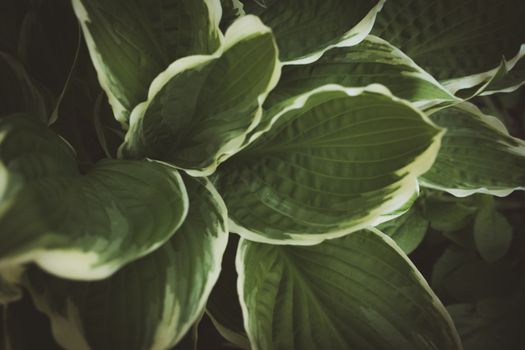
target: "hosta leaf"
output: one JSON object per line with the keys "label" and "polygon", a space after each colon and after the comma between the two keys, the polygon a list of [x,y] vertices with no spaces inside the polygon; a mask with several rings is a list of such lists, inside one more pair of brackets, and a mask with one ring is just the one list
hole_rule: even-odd
{"label": "hosta leaf", "polygon": [[482,95],[489,95],[494,93],[505,92],[512,92],[516,90],[520,87],[525,84],[525,59],[522,57],[525,56],[525,45],[522,45],[520,60],[513,65],[505,62],[504,66],[502,68],[503,72],[490,81],[487,85],[483,87],[482,91],[479,93]]}
{"label": "hosta leaf", "polygon": [[126,122],[132,109],[147,98],[148,87],[152,80],[174,60],[189,55],[213,53],[219,46],[221,33],[218,28],[221,15],[220,0],[138,0],[134,1],[120,0],[73,0],[73,7],[82,27],[93,63],[97,71],[100,83],[107,94],[117,119],[122,122]]}
{"label": "hosta leaf", "polygon": [[217,185],[227,205],[232,223],[232,231],[252,240],[275,243],[314,244],[324,239],[337,237],[383,221],[393,212],[406,206],[417,190],[417,178],[430,167],[438,150],[441,133],[427,118],[408,104],[395,98],[382,86],[376,85],[361,89],[349,89],[334,85],[327,85],[300,96],[273,118],[273,128],[222,166],[218,172]]}
{"label": "hosta leaf", "polygon": [[48,115],[45,101],[34,81],[28,74],[22,64],[9,54],[0,52],[0,84],[0,96],[4,96],[0,105],[0,117],[14,113],[22,112],[26,112],[34,116],[41,121],[47,121]]}
{"label": "hosta leaf", "polygon": [[65,349],[130,349],[168,349],[181,339],[195,321],[201,316],[207,299],[219,275],[222,257],[227,241],[226,212],[223,202],[210,184],[187,179],[186,184],[192,201],[187,218],[177,234],[157,250],[149,255],[127,265],[106,280],[91,282],[78,282],[59,279],[36,269],[28,270],[27,284],[38,308],[50,317],[55,338]]}
{"label": "hosta leaf", "polygon": [[230,235],[230,241],[224,255],[221,273],[217,282],[211,294],[206,306],[207,313],[216,329],[223,337],[233,344],[243,349],[250,349],[250,345],[244,329],[242,312],[236,287],[237,275],[235,268],[235,260],[238,244],[238,238],[234,235]]}
{"label": "hosta leaf", "polygon": [[258,15],[265,24],[271,27],[275,35],[279,47],[280,59],[287,64],[303,64],[312,62],[321,56],[323,52],[332,47],[339,46],[350,46],[359,43],[371,30],[377,13],[383,5],[384,0],[326,0],[322,1],[314,0],[271,0],[262,2],[262,6],[245,6],[245,11]]}
{"label": "hosta leaf", "polygon": [[0,120],[0,242],[0,267],[11,266],[30,261],[34,261],[49,272],[61,276],[76,279],[88,279],[105,278],[123,265],[154,250],[173,235],[186,215],[188,203],[187,196],[182,180],[174,168],[156,162],[115,160],[102,160],[84,175],[80,173],[72,149],[57,135],[38,122],[21,115],[13,115]]}
{"label": "hosta leaf", "polygon": [[513,229],[511,225],[505,217],[495,209],[493,197],[486,197],[486,203],[477,214],[474,221],[474,240],[477,248],[481,256],[488,262],[493,263],[502,258],[508,251],[511,245],[513,234]]}
{"label": "hosta leaf", "polygon": [[146,157],[165,160],[170,162],[194,175],[210,175],[220,162],[238,151],[244,141],[246,134],[258,123],[262,113],[261,104],[268,93],[276,84],[280,74],[280,65],[277,59],[277,49],[270,29],[262,24],[256,16],[245,16],[236,21],[226,32],[223,46],[215,54],[207,56],[192,56],[176,61],[155,79],[150,88],[148,101],[137,106],[132,113],[130,128],[121,152],[128,157]]}
{"label": "hosta leaf", "polygon": [[408,254],[415,250],[423,240],[427,231],[429,224],[428,220],[422,215],[421,210],[417,207],[413,207],[402,215],[397,218],[388,221],[378,226],[378,229],[385,233],[386,235],[390,236],[403,251]]}
{"label": "hosta leaf", "polygon": [[444,109],[434,113],[430,117],[436,124],[447,129],[436,161],[430,170],[422,177],[422,184],[429,187],[444,190],[454,195],[462,197],[475,193],[484,193],[501,196],[505,196],[514,190],[525,188],[525,142],[521,140],[510,136],[501,122],[495,118],[485,115],[474,106],[467,103]]}
{"label": "hosta leaf", "polygon": [[441,81],[445,81],[452,91],[473,87],[489,80],[496,74],[504,56],[509,61],[518,54],[521,44],[525,43],[525,28],[522,24],[522,15],[525,11],[525,3],[520,0],[469,0],[465,1],[445,0],[430,1],[424,0],[388,0],[378,16],[372,33],[385,39],[408,55],[420,66]]}
{"label": "hosta leaf", "polygon": [[461,349],[453,324],[445,309],[416,268],[390,238],[379,232],[359,231],[342,238],[326,241],[319,245],[306,247],[274,246],[241,240],[237,259],[238,283],[246,329],[254,349],[303,349],[415,349]]}
{"label": "hosta leaf", "polygon": [[355,46],[330,49],[317,61],[308,65],[287,66],[283,67],[282,76],[277,86],[270,95],[266,104],[271,105],[323,85],[332,83],[350,87],[365,86],[374,83],[383,84],[397,96],[412,101],[420,101],[433,100],[453,102],[456,98],[447,91],[433,78],[414,63],[411,59],[398,49],[378,37],[369,35],[362,42]]}

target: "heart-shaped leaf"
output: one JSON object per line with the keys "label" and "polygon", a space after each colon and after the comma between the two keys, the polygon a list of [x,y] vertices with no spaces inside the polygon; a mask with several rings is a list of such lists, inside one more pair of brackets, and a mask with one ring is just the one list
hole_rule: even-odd
{"label": "heart-shaped leaf", "polygon": [[148,87],[152,80],[173,61],[184,56],[211,53],[219,47],[221,34],[218,28],[221,16],[220,0],[140,0],[136,1],[118,0],[73,0],[73,7],[82,27],[93,63],[97,71],[100,83],[107,94],[116,116],[119,121],[126,123],[133,108],[147,98]]}
{"label": "heart-shaped leaf", "polygon": [[326,241],[319,245],[306,247],[288,246],[274,246],[241,240],[237,258],[238,286],[244,318],[244,323],[253,348],[262,350],[281,349],[291,350],[296,349],[402,349],[407,350],[462,349],[457,334],[450,318],[444,307],[415,267],[393,241],[380,232],[359,231],[345,237]]}
{"label": "heart-shaped leaf", "polygon": [[248,132],[257,125],[262,113],[261,105],[269,91],[275,86],[280,74],[280,65],[277,59],[277,49],[271,30],[267,27],[255,16],[244,16],[231,25],[226,33],[223,45],[215,54],[207,56],[192,56],[181,59],[175,62],[155,79],[150,88],[148,101],[137,106],[132,113],[130,129],[121,150],[123,155],[130,157],[147,157],[168,161],[194,175],[210,175],[219,163],[238,151],[243,143]]}
{"label": "heart-shaped leaf", "polygon": [[232,231],[252,240],[275,243],[314,244],[328,238],[338,237],[391,218],[392,213],[403,208],[404,213],[418,188],[417,178],[430,168],[438,151],[442,131],[434,126],[424,115],[407,103],[394,97],[382,86],[376,85],[360,89],[352,89],[334,85],[327,85],[300,96],[272,118],[274,123],[270,131],[264,133],[248,147],[225,163],[218,171],[217,186],[227,205],[232,223]]}
{"label": "heart-shaped leaf", "polygon": [[207,299],[219,275],[222,257],[227,243],[227,218],[224,203],[209,183],[189,179],[185,181],[191,199],[191,203],[187,218],[177,234],[153,253],[129,264],[107,279],[93,282],[80,282],[64,280],[51,276],[35,268],[28,271],[27,284],[37,307],[50,317],[55,338],[64,348],[73,350],[84,349],[108,350],[117,349],[169,349],[177,343],[202,314]]}
{"label": "heart-shaped leaf", "polygon": [[92,279],[105,278],[127,263],[153,251],[172,236],[185,218],[188,205],[187,195],[180,175],[172,167],[156,162],[116,160],[102,160],[85,174],[81,174],[76,163],[74,152],[65,141],[37,121],[21,115],[13,115],[0,120],[0,241],[0,267],[16,265],[32,260],[53,274],[74,279]]}

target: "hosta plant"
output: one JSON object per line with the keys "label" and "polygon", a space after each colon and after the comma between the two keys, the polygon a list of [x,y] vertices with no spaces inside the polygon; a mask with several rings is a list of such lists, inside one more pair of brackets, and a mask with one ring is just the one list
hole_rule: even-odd
{"label": "hosta plant", "polygon": [[[0,299],[3,315],[3,345],[10,350],[32,348],[30,326],[21,333],[24,317],[17,304],[29,300],[40,329],[53,334],[36,346],[43,349],[145,349],[198,348],[198,323],[208,319],[231,346],[249,349],[429,349],[449,350],[487,346],[491,342],[472,338],[471,319],[483,319],[486,305],[503,312],[498,319],[523,306],[524,279],[516,273],[505,291],[491,294],[490,282],[475,280],[477,294],[456,285],[454,272],[466,270],[479,277],[495,265],[507,272],[524,265],[521,223],[508,210],[523,210],[519,190],[525,189],[525,142],[509,133],[501,118],[507,114],[492,95],[516,91],[525,80],[522,57],[525,53],[524,2],[519,0],[437,1],[413,0],[132,0],[73,0],[69,2],[6,1],[0,46]],[[429,273],[417,256],[437,250]],[[498,344],[519,344],[518,329]],[[472,305],[484,305],[474,315]],[[220,348],[217,340],[206,348]]]}

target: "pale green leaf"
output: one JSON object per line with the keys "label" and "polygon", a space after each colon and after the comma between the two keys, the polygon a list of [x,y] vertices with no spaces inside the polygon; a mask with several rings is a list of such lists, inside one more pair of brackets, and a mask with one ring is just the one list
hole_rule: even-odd
{"label": "pale green leaf", "polygon": [[394,219],[379,225],[377,228],[384,233],[392,238],[401,249],[407,254],[408,254],[415,250],[423,240],[427,231],[429,224],[428,220],[423,216],[419,207],[414,206],[404,214]]}
{"label": "pale green leaf", "polygon": [[371,30],[377,13],[381,10],[384,0],[297,0],[270,0],[260,4],[264,6],[245,6],[245,11],[258,15],[265,24],[271,27],[276,37],[280,52],[280,59],[286,64],[300,64],[311,63],[320,57],[322,53],[332,47],[341,46],[350,46],[359,43]]}
{"label": "pale green leaf", "polygon": [[511,225],[504,216],[495,209],[493,197],[488,197],[487,202],[479,211],[476,216],[474,222],[474,241],[481,256],[490,263],[496,262],[504,256],[508,251],[511,245],[513,236],[513,229]]}
{"label": "pale green leaf", "polygon": [[60,276],[76,279],[94,279],[107,277],[123,265],[156,249],[172,236],[181,224],[187,212],[188,201],[183,182],[176,169],[157,162],[118,160],[102,160],[84,174],[80,173],[74,153],[68,144],[43,124],[22,115],[14,115],[0,119],[0,242],[0,268],[34,261],[47,271]]}
{"label": "pale green leaf", "polygon": [[501,122],[496,118],[485,115],[476,107],[468,103],[463,104],[438,111],[430,115],[433,122],[442,127],[447,128],[437,159],[431,169],[422,177],[421,182],[424,186],[446,191],[456,196],[462,197],[476,193],[485,193],[500,196],[505,196],[517,189],[523,190],[525,186],[525,141],[510,136]]}
{"label": "pale green leaf", "polygon": [[333,349],[386,349],[420,350],[429,349],[461,349],[458,336],[447,312],[416,268],[389,237],[377,231],[359,231],[342,238],[326,241],[319,245],[305,247],[268,245],[241,240],[237,259],[238,283],[246,329],[254,350]]}
{"label": "pale green leaf", "polygon": [[416,63],[435,77],[448,85],[453,93],[461,89],[470,88],[491,80],[498,71],[498,67],[502,64],[502,56],[511,61],[518,58],[521,44],[525,43],[525,27],[522,22],[525,11],[525,2],[518,0],[466,0],[462,1],[452,0],[388,0],[378,16],[372,34],[381,37],[400,49],[413,59]]}
{"label": "pale green leaf", "polygon": [[233,231],[251,240],[275,243],[314,244],[328,238],[338,237],[371,225],[375,225],[393,217],[391,213],[403,209],[398,215],[407,209],[406,204],[412,200],[418,188],[417,177],[429,169],[437,153],[442,133],[420,112],[407,103],[394,97],[383,86],[375,85],[360,89],[345,88],[335,85],[327,85],[296,98],[290,105],[272,118],[273,126],[267,133],[251,136],[258,139],[223,165],[218,172],[217,185],[228,207]]}
{"label": "pale green leaf", "polygon": [[365,86],[374,83],[384,84],[395,96],[412,101],[444,101],[453,102],[457,99],[440,85],[436,80],[414,63],[411,59],[398,49],[378,37],[370,35],[357,45],[348,47],[333,48],[324,53],[320,59],[308,65],[285,66],[278,84],[269,96],[266,105],[272,106],[277,103],[323,85],[332,83],[350,87]]}
{"label": "pale green leaf", "polygon": [[13,113],[25,112],[30,114],[42,121],[47,122],[48,115],[46,103],[35,82],[27,73],[23,65],[10,55],[0,51],[0,96],[3,97],[0,106],[0,117]]}
{"label": "pale green leaf", "polygon": [[147,98],[148,87],[152,80],[172,62],[179,58],[190,55],[213,53],[220,44],[221,35],[218,27],[221,16],[220,0],[140,0],[136,1],[118,0],[73,0],[73,7],[82,27],[91,58],[96,69],[100,83],[107,94],[115,115],[119,121],[126,123],[132,109]]}
{"label": "pale green leaf", "polygon": [[202,314],[207,299],[220,273],[222,256],[227,244],[227,218],[224,203],[210,184],[187,178],[186,185],[192,201],[186,220],[177,233],[159,249],[149,255],[127,265],[106,280],[91,282],[78,282],[59,279],[36,269],[28,270],[27,284],[38,308],[50,317],[55,338],[66,349],[76,350],[85,349],[101,350],[126,349],[169,349],[178,342]]}
{"label": "pale green leaf", "polygon": [[175,62],[155,79],[150,88],[148,100],[135,108],[131,116],[130,128],[120,152],[127,157],[147,157],[168,161],[194,175],[210,175],[219,163],[238,151],[243,143],[248,132],[257,125],[261,117],[262,111],[261,105],[269,91],[275,86],[280,74],[280,64],[277,59],[277,49],[271,30],[267,27],[255,16],[243,16],[228,28],[223,45],[215,54],[207,56],[192,56],[181,59]]}

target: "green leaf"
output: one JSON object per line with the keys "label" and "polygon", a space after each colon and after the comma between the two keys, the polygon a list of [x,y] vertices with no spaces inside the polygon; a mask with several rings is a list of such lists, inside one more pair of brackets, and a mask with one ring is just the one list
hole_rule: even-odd
{"label": "green leaf", "polygon": [[418,190],[417,177],[430,168],[439,147],[441,132],[423,114],[406,103],[394,97],[382,86],[374,85],[360,89],[345,88],[335,85],[327,85],[300,96],[272,118],[274,123],[270,130],[220,168],[216,182],[228,208],[233,231],[248,239],[273,243],[315,244],[325,239],[338,237],[392,218],[391,213],[406,206]]}
{"label": "green leaf", "polygon": [[378,37],[369,35],[362,42],[355,46],[335,48],[326,51],[320,59],[308,65],[285,66],[278,84],[269,96],[266,105],[272,105],[310,90],[319,86],[332,83],[350,87],[366,86],[372,83],[379,83],[384,85],[397,96],[412,101],[445,101],[452,102],[457,99],[441,86],[436,80],[414,63],[411,59],[398,49]]}
{"label": "green leaf", "polygon": [[211,294],[206,306],[207,313],[216,329],[220,335],[233,344],[243,349],[250,349],[250,344],[244,329],[243,318],[239,297],[236,287],[237,275],[235,268],[235,260],[238,244],[238,238],[234,235],[230,235],[230,240],[223,259],[223,264],[220,276]]}
{"label": "green leaf", "polygon": [[448,232],[462,229],[471,223],[478,208],[469,203],[451,198],[446,201],[442,201],[437,199],[428,198],[425,204],[424,215],[430,222],[430,226],[435,230]]}
{"label": "green leaf", "polygon": [[499,298],[483,299],[475,303],[455,304],[447,306],[461,337],[465,350],[515,350],[525,345],[525,338],[522,325],[525,323],[524,310],[525,312],[525,302],[522,291],[521,295],[507,296],[504,298]]}
{"label": "green leaf", "polygon": [[83,175],[79,172],[74,153],[67,143],[41,123],[21,115],[13,115],[0,120],[0,242],[0,267],[11,266],[33,261],[49,272],[64,277],[75,279],[92,279],[105,278],[127,263],[153,251],[174,234],[186,215],[188,203],[187,195],[181,177],[175,169],[157,162],[116,160],[102,160]]}
{"label": "green leaf", "polygon": [[407,254],[409,254],[417,248],[423,240],[427,231],[429,224],[426,218],[422,215],[421,211],[418,207],[414,206],[404,214],[395,219],[391,220],[379,225],[377,228],[384,233],[392,238],[401,249]]}
{"label": "green leaf", "polygon": [[505,196],[517,189],[523,190],[525,186],[525,141],[510,136],[504,126],[498,119],[485,115],[476,107],[468,103],[447,108],[434,113],[430,117],[436,124],[447,129],[436,161],[430,170],[425,174],[421,180],[422,185],[440,190],[446,191],[456,196],[462,197],[477,193],[483,193],[501,196]]}
{"label": "green leaf", "polygon": [[275,86],[280,74],[280,65],[277,59],[277,48],[270,29],[254,16],[245,16],[236,21],[227,31],[223,45],[215,54],[207,56],[192,56],[181,59],[175,62],[155,79],[150,88],[148,101],[140,104],[133,111],[130,122],[130,129],[121,150],[122,154],[127,157],[147,157],[169,161],[192,175],[205,176],[212,173],[219,163],[238,151],[243,143],[247,133],[256,126],[261,117],[262,111],[261,105],[269,91]]}
{"label": "green leaf", "polygon": [[525,3],[520,0],[501,1],[497,0],[471,0],[465,1],[443,0],[432,1],[420,0],[389,0],[378,15],[372,34],[381,37],[400,49],[413,59],[420,66],[440,81],[444,81],[453,92],[466,88],[470,88],[491,80],[498,71],[498,67],[502,64],[502,56],[510,60],[518,56],[521,44],[525,43],[525,28],[522,24],[522,15],[525,11]]}
{"label": "green leaf", "polygon": [[303,349],[418,349],[462,349],[451,320],[445,309],[416,268],[389,237],[379,232],[359,231],[339,239],[328,240],[319,245],[306,247],[288,246],[274,246],[241,240],[237,260],[237,268],[239,275],[238,287],[241,298],[246,329],[254,349]]}
{"label": "green leaf", "polygon": [[2,77],[0,81],[0,96],[4,96],[0,105],[0,117],[14,113],[23,112],[33,115],[38,119],[47,123],[48,116],[46,103],[35,82],[27,73],[23,65],[10,55],[0,51],[0,76]]}
{"label": "green leaf", "polygon": [[341,46],[350,46],[359,43],[371,30],[377,14],[381,9],[385,0],[327,0],[323,1],[281,0],[263,1],[263,6],[254,10],[254,6],[246,6],[245,10],[249,13],[253,13],[260,17],[265,24],[272,28],[279,46],[280,58],[286,64],[304,64],[313,62],[321,56],[323,52],[332,47]]}
{"label": "green leaf", "polygon": [[90,282],[78,282],[59,279],[36,269],[28,270],[27,284],[38,308],[50,317],[55,338],[65,349],[94,349],[98,350],[125,349],[167,349],[175,345],[202,314],[207,299],[220,273],[221,261],[227,242],[227,219],[225,206],[217,193],[209,183],[186,178],[186,185],[192,200],[187,218],[177,234],[157,250],[149,255],[127,265],[106,280]]}
{"label": "green leaf", "polygon": [[488,202],[477,214],[474,221],[474,240],[477,248],[480,254],[487,262],[492,263],[497,261],[503,257],[508,251],[511,245],[513,236],[513,229],[511,225],[501,213],[497,212],[494,206],[494,201],[492,197],[487,197]]}
{"label": "green leaf", "polygon": [[124,123],[128,121],[129,114],[136,105],[147,98],[148,87],[152,80],[173,61],[184,56],[199,54],[208,54],[214,52],[220,44],[221,34],[218,27],[221,15],[220,0],[140,0],[131,2],[126,0],[109,1],[101,0],[73,0],[73,7],[82,27],[93,63],[97,71],[100,83],[107,94],[111,105],[118,120]]}

